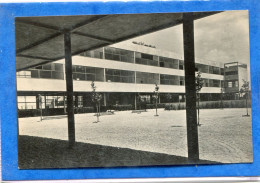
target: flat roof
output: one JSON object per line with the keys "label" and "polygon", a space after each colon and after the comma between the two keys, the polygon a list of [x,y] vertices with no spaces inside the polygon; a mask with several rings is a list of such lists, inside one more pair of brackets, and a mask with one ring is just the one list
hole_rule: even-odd
{"label": "flat roof", "polygon": [[[16,17],[15,22],[16,50],[16,70],[18,71],[46,63],[56,61],[64,58],[64,32],[71,31],[71,37],[72,55],[76,55],[85,51],[91,50],[109,45],[149,33],[157,31],[177,25],[182,23],[182,19],[183,13],[154,13],[152,14],[124,14],[102,15],[61,16],[31,17]],[[218,13],[220,12],[194,12],[194,20]]]}

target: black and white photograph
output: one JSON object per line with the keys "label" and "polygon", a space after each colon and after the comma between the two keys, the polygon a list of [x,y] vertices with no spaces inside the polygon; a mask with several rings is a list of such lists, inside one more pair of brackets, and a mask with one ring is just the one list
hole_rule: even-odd
{"label": "black and white photograph", "polygon": [[253,163],[252,136],[250,66],[249,27],[247,10],[230,11],[135,14],[119,14],[64,16],[15,17],[16,74],[17,88],[18,168],[23,169],[109,167],[128,167],[242,163]]}

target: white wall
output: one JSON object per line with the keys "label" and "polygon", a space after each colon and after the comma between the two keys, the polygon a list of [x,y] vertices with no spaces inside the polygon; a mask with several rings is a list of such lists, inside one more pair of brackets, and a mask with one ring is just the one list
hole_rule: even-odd
{"label": "white wall", "polygon": [[[66,84],[65,80],[46,79],[22,78],[17,78],[17,90],[20,91],[53,91],[62,92],[66,91]],[[97,91],[100,92],[149,92],[149,93],[154,91],[155,85],[153,84],[136,84],[108,82],[94,82],[97,87]],[[90,92],[92,91],[91,86],[91,81],[73,81],[74,91],[77,92]],[[185,87],[183,86],[169,85],[159,85],[160,89],[160,93],[185,93]],[[210,87],[206,87],[202,88],[201,93],[220,93],[220,88]]]}

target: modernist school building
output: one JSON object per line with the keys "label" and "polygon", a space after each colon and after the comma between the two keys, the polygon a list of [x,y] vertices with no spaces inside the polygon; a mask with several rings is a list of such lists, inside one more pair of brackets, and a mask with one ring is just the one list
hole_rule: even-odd
{"label": "modernist school building", "polygon": [[[141,45],[136,43],[127,46],[127,48],[122,48],[122,46],[115,45],[86,52],[73,57],[73,75],[74,103],[75,109],[85,112],[89,112],[93,111],[93,104],[91,98],[91,82],[95,80],[96,91],[102,93],[102,98],[101,105],[103,109],[115,109],[115,107],[119,107],[130,110],[140,108],[141,104],[153,104],[153,94],[157,83],[160,88],[159,103],[180,103],[185,102],[185,91],[184,64],[183,57],[174,53],[157,49],[153,46]],[[64,60],[60,60],[55,62],[49,63],[25,70],[17,72],[17,93],[18,109],[22,116],[30,116],[34,115],[36,110],[43,109],[45,115],[62,114],[66,113],[66,89]],[[240,89],[243,83],[243,79],[247,81],[247,65],[236,62],[232,62],[224,64],[220,62],[216,62],[199,59],[196,59],[196,70],[201,71],[204,84],[200,94],[200,101],[213,101],[220,100],[221,97],[227,100],[234,100],[238,98]]]}

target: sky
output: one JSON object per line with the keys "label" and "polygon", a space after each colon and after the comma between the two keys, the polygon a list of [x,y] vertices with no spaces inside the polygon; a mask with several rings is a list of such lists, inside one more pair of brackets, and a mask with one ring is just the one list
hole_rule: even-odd
{"label": "sky", "polygon": [[[241,11],[228,11],[217,14],[200,19],[195,21],[194,24],[195,50],[195,56],[198,58],[214,61],[223,62],[233,62],[237,61],[243,63],[249,63],[249,32],[248,15],[248,11],[245,10]],[[120,43],[121,44],[132,44],[132,41],[143,42],[147,44],[155,45],[159,49],[171,51],[179,54],[183,55],[183,43],[182,24],[177,26],[139,37]]]}

